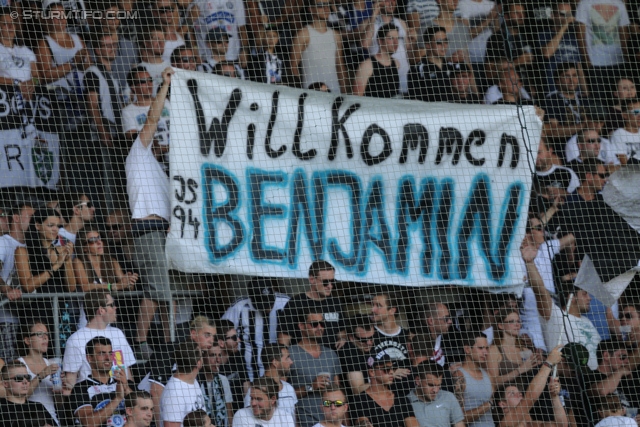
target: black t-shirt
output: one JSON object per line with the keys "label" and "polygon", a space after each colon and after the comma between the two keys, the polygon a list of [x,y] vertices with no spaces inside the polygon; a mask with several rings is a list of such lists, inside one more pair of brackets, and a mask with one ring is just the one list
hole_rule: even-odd
{"label": "black t-shirt", "polygon": [[[78,383],[73,388],[69,401],[76,424],[81,425],[80,421],[77,417],[78,410],[86,406],[91,406],[94,412],[98,411],[108,405],[116,396],[117,382],[111,377],[108,383],[104,384],[95,380],[90,376],[85,380]],[[126,420],[125,415],[124,399],[118,406],[114,412],[102,426],[122,426]]]}
{"label": "black t-shirt", "polygon": [[395,396],[394,403],[388,412],[381,407],[365,392],[363,392],[353,398],[349,405],[350,418],[355,422],[358,418],[365,417],[369,419],[373,427],[404,426],[404,419],[415,415],[412,407],[408,400],[404,397]]}
{"label": "black t-shirt", "polygon": [[[376,326],[373,337],[374,345],[372,352],[374,355],[384,350],[392,359],[397,368],[411,369],[408,347],[408,331],[402,328],[397,335],[391,336],[381,333]],[[411,374],[403,379],[396,379],[391,386],[392,390],[401,396],[406,396],[414,386],[413,376]]]}
{"label": "black t-shirt", "polygon": [[41,403],[27,401],[25,404],[16,404],[4,398],[0,398],[0,427],[23,427],[28,420],[37,419],[42,420],[41,425],[49,424],[52,426],[57,426],[56,422],[52,419],[46,408]]}
{"label": "black t-shirt", "polygon": [[339,338],[339,333],[343,328],[344,319],[343,318],[342,305],[338,297],[330,297],[320,301],[310,299],[305,292],[292,297],[284,308],[279,314],[278,319],[279,331],[292,337],[291,345],[296,345],[300,337],[298,325],[301,314],[312,313],[322,313],[325,324],[325,331],[321,343],[331,349],[335,349],[335,344]]}
{"label": "black t-shirt", "polygon": [[226,376],[229,382],[233,398],[233,405],[234,412],[244,407],[244,383],[249,381],[246,365],[241,353],[231,353],[228,362],[220,366],[219,373]]}
{"label": "black t-shirt", "polygon": [[343,379],[348,385],[348,373],[353,372],[362,372],[365,383],[368,379],[368,370],[367,359],[371,356],[362,352],[351,342],[347,342],[341,349],[336,352],[339,358],[342,370]]}
{"label": "black t-shirt", "polygon": [[408,76],[408,93],[410,99],[419,100],[427,102],[435,102],[446,101],[452,96],[450,80],[445,69],[440,69],[434,64],[423,58],[421,62],[411,67]]}

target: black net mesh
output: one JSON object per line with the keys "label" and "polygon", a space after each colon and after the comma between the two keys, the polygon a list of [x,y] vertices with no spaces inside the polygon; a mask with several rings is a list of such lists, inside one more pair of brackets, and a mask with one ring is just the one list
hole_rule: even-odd
{"label": "black net mesh", "polygon": [[640,3],[635,0],[192,0],[0,0],[0,426],[267,427],[636,426],[640,401],[640,292],[635,273],[640,257],[639,219],[640,105],[636,90],[640,47]]}

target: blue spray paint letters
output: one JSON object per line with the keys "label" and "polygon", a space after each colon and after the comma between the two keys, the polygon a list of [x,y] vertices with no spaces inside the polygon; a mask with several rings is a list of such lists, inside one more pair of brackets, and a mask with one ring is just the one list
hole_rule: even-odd
{"label": "blue spray paint letters", "polygon": [[410,231],[415,227],[419,228],[423,237],[422,241],[423,247],[421,255],[421,272],[426,278],[432,275],[433,252],[431,240],[433,220],[437,206],[437,181],[433,178],[424,178],[421,183],[419,191],[415,191],[415,184],[413,176],[407,176],[402,178],[398,187],[398,195],[396,215],[398,236],[396,245],[395,269],[398,273],[407,275],[409,271],[409,253],[411,248]]}
{"label": "blue spray paint letters", "polygon": [[[238,215],[238,211],[240,207],[240,184],[233,174],[221,167],[211,164],[204,164],[202,168],[203,184],[203,196],[205,232],[205,245],[210,254],[212,263],[216,263],[233,254],[240,247],[244,240],[245,232],[242,222]],[[218,228],[221,224],[225,224],[231,229],[232,237],[228,243],[221,245],[218,241]],[[220,185],[225,189],[227,196],[226,202],[218,203],[215,199],[215,194],[214,190],[216,185]]]}
{"label": "blue spray paint letters", "polygon": [[265,187],[269,185],[281,187],[286,185],[286,174],[283,172],[267,172],[252,168],[247,170],[248,204],[248,217],[251,227],[251,236],[250,252],[253,259],[258,262],[263,261],[281,263],[285,261],[286,257],[286,248],[281,249],[269,247],[264,243],[264,230],[266,226],[264,222],[267,218],[271,217],[275,219],[287,219],[285,217],[287,210],[285,206],[266,203],[263,197]]}
{"label": "blue spray paint letters", "polygon": [[[246,189],[242,188],[241,183],[230,171],[213,164],[206,164],[202,167],[205,243],[212,263],[218,263],[239,251],[247,241],[252,262],[276,264],[296,269],[301,251],[308,250],[312,259],[331,259],[338,267],[357,275],[365,277],[372,264],[383,265],[389,274],[408,275],[412,250],[420,250],[420,271],[422,277],[445,281],[456,280],[474,281],[470,274],[474,253],[482,259],[489,279],[498,282],[507,277],[507,256],[523,203],[525,191],[523,183],[516,183],[509,187],[502,204],[495,232],[491,230],[492,216],[497,210],[492,204],[490,176],[478,173],[473,182],[460,213],[455,212],[455,181],[451,178],[424,177],[418,184],[412,175],[403,176],[398,183],[393,228],[387,216],[384,181],[380,176],[373,177],[365,192],[360,176],[350,171],[340,170],[316,171],[309,178],[303,169],[296,169],[291,175],[281,171],[269,171],[252,168],[246,170]],[[325,226],[329,213],[334,211],[329,193],[347,195],[347,206],[341,206],[345,237],[339,243],[337,236],[327,236]],[[288,229],[279,246],[268,246],[265,242],[268,221]],[[270,203],[264,192],[271,187],[291,195],[287,205]],[[229,237],[224,242],[220,238],[222,229]],[[308,246],[300,245],[305,236]]]}
{"label": "blue spray paint letters", "polygon": [[470,245],[474,235],[480,240],[480,255],[484,260],[487,267],[487,275],[495,280],[499,280],[504,277],[508,263],[506,259],[507,251],[511,236],[514,230],[517,217],[516,212],[521,199],[520,194],[524,189],[518,186],[512,186],[504,202],[506,215],[501,222],[503,226],[497,230],[498,241],[494,247],[492,243],[491,218],[491,211],[490,178],[486,175],[479,175],[472,184],[466,205],[462,212],[462,220],[457,234],[458,238],[458,271],[460,279],[469,279],[469,269],[471,265]]}
{"label": "blue spray paint letters", "polygon": [[307,185],[307,178],[304,170],[298,169],[293,173],[291,194],[290,225],[287,240],[287,260],[289,265],[293,268],[297,268],[297,258],[300,248],[300,243],[301,239],[298,238],[300,223],[303,222],[303,230],[309,244],[313,261],[321,259],[323,252],[322,234],[317,230],[324,230],[324,216],[322,212],[322,208],[324,204],[324,193],[320,177],[314,177],[314,184],[310,186]]}

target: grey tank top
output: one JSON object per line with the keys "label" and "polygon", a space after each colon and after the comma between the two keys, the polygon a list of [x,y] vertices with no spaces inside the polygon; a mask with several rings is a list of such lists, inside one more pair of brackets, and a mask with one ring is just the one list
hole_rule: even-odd
{"label": "grey tank top", "polygon": [[[476,380],[473,376],[462,368],[459,368],[463,375],[464,375],[466,386],[464,394],[464,410],[470,410],[480,406],[491,399],[492,395],[492,388],[490,378],[488,374],[485,370],[482,370],[482,380]],[[469,427],[494,427],[494,423],[491,409],[474,422],[467,425]]]}

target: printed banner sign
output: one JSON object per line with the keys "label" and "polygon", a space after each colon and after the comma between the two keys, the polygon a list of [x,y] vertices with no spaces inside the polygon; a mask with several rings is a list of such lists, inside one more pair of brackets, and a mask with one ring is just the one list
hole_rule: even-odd
{"label": "printed banner sign", "polygon": [[238,274],[277,277],[307,277],[310,262],[323,258],[336,266],[337,279],[371,283],[417,286],[448,284],[496,288],[521,287],[524,274],[519,249],[525,230],[530,190],[541,126],[532,106],[518,110],[513,106],[478,106],[426,103],[345,96],[266,85],[178,70],[173,78],[171,92],[171,147],[172,219],[166,254],[172,267],[189,272]]}
{"label": "printed banner sign", "polygon": [[37,135],[25,135],[21,127],[22,117],[16,106],[15,92],[13,86],[0,85],[0,187],[24,186],[35,187],[46,187],[54,190],[60,178],[60,146],[59,137],[55,130],[52,104],[47,94],[36,92],[31,101],[25,103],[27,114],[31,117],[37,131]]}

